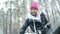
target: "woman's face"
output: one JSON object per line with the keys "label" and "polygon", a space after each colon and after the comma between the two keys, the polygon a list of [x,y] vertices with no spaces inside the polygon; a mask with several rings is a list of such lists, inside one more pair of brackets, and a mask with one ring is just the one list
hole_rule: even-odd
{"label": "woman's face", "polygon": [[37,16],[37,11],[39,10],[35,9],[31,9],[30,13],[31,13],[32,16]]}

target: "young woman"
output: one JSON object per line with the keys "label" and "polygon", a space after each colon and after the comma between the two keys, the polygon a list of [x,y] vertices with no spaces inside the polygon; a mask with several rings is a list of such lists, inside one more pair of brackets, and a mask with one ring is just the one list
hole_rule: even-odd
{"label": "young woman", "polygon": [[[26,29],[27,29],[28,26],[30,26],[33,32],[35,32],[34,27],[34,21],[35,23],[36,27],[35,25],[36,29],[40,30],[38,29],[42,29],[40,28],[41,26],[41,18],[40,14],[38,10],[38,4],[35,2],[33,2],[30,6],[30,12],[27,16],[26,22],[24,24],[20,30],[20,34],[24,34]],[[47,23],[47,22],[46,21],[46,23]]]}

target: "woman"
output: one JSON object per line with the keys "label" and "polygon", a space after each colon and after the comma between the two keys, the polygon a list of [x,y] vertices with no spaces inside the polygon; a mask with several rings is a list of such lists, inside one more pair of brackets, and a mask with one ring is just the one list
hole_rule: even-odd
{"label": "woman", "polygon": [[26,22],[24,24],[20,30],[20,34],[24,34],[26,29],[27,29],[28,26],[30,26],[33,32],[35,32],[34,27],[34,21],[35,23],[36,30],[42,29],[40,28],[41,26],[41,19],[40,14],[38,10],[38,4],[35,2],[33,2],[30,6],[30,12],[27,16]]}

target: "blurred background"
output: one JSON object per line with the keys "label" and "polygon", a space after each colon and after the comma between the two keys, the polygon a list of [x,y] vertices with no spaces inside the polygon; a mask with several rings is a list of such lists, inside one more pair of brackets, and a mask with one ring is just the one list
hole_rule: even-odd
{"label": "blurred background", "polygon": [[[21,28],[25,21],[27,17],[26,16],[29,11],[30,11],[29,8],[30,4],[34,1],[36,1],[39,5],[39,10],[40,12],[44,12],[49,22],[50,24],[51,22],[51,30],[48,30],[50,31],[46,33],[53,34],[60,34],[60,0],[0,0],[0,34],[19,34],[19,29]],[[31,33],[31,30],[29,26],[26,31],[26,33],[30,33],[29,32]]]}

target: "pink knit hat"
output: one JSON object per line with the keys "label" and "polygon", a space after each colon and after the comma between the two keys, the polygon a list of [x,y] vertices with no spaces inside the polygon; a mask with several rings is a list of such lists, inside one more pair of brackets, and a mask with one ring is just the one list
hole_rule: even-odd
{"label": "pink knit hat", "polygon": [[30,9],[33,9],[31,8],[36,9],[38,10],[38,4],[35,2],[34,2],[30,5]]}

